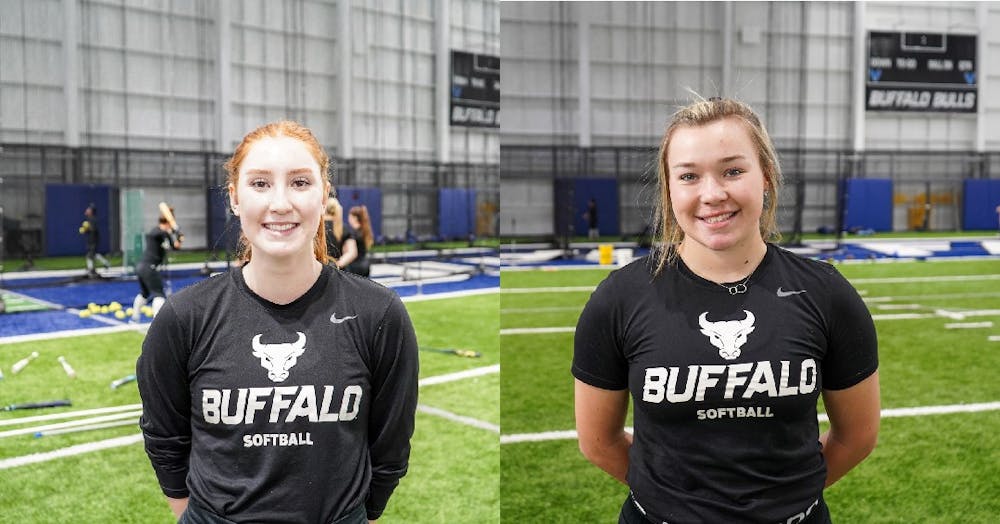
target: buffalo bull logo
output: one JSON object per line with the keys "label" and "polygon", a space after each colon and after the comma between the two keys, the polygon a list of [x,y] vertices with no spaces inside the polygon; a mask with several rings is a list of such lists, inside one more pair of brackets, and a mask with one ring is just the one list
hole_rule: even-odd
{"label": "buffalo bull logo", "polygon": [[749,311],[744,309],[746,316],[744,320],[722,321],[711,322],[707,318],[707,312],[702,313],[698,319],[702,334],[708,336],[712,345],[719,349],[719,355],[726,360],[733,360],[741,355],[741,346],[746,343],[748,335],[754,331],[755,316]]}
{"label": "buffalo bull logo", "polygon": [[283,382],[289,375],[288,370],[296,364],[297,358],[303,354],[305,349],[306,337],[303,332],[297,332],[298,338],[295,342],[287,343],[264,344],[260,340],[262,334],[258,334],[252,339],[253,356],[260,358],[262,367],[268,370],[268,378],[275,382]]}

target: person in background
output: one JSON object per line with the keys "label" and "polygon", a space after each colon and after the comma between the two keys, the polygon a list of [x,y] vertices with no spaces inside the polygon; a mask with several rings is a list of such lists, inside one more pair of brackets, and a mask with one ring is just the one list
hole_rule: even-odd
{"label": "person in background", "polygon": [[[134,298],[132,320],[137,323],[140,319],[142,307],[151,303],[152,315],[155,316],[163,305],[165,300],[164,287],[160,267],[166,259],[168,249],[178,250],[182,247],[183,237],[180,231],[172,229],[169,219],[161,214],[156,225],[145,235],[145,244],[143,253],[135,268],[140,287],[140,293]],[[173,214],[173,208],[169,209]]]}
{"label": "person in background", "polygon": [[328,256],[334,264],[340,256],[342,252],[341,248],[342,240],[344,236],[343,217],[343,208],[336,197],[328,197],[325,212],[323,217],[326,239]]}
{"label": "person in background", "polygon": [[588,239],[595,240],[599,238],[599,233],[598,210],[596,201],[594,198],[590,198],[587,205],[587,211],[582,215],[588,222]]}
{"label": "person in background", "polygon": [[146,451],[168,504],[182,524],[242,522],[360,524],[378,519],[399,482],[407,471],[417,403],[418,351],[414,329],[397,293],[368,279],[355,278],[329,266],[322,218],[330,191],[329,158],[311,131],[297,122],[281,121],[263,125],[245,136],[225,165],[231,209],[241,224],[239,264],[223,274],[208,278],[171,296],[151,324],[135,368],[144,412],[140,421]]}
{"label": "person in background", "polygon": [[84,211],[85,218],[79,229],[79,233],[85,236],[87,251],[85,258],[86,262],[87,276],[91,278],[95,278],[99,276],[95,268],[95,260],[104,265],[105,269],[110,269],[110,263],[104,256],[97,252],[99,240],[99,231],[96,214],[97,212],[95,204],[90,204]]}
{"label": "person in background", "polygon": [[337,267],[358,275],[366,277],[370,277],[370,250],[374,243],[374,238],[369,215],[366,205],[352,207],[349,211],[348,220],[350,231],[345,233],[342,243],[343,253],[341,257],[337,262]]}
{"label": "person in background", "polygon": [[[831,522],[822,492],[866,458],[875,447],[880,419],[877,338],[870,312],[850,283],[830,264],[797,256],[769,241],[777,239],[776,208],[782,172],[765,126],[749,106],[735,100],[715,98],[696,102],[677,111],[664,134],[659,151],[658,235],[664,247],[610,274],[593,293],[576,325],[572,373],[575,378],[575,412],[579,447],[587,459],[630,488],[619,514],[619,523],[678,522],[774,522],[807,524]],[[820,435],[816,407],[820,394],[831,426]],[[624,430],[630,394],[634,412],[634,435]]]}

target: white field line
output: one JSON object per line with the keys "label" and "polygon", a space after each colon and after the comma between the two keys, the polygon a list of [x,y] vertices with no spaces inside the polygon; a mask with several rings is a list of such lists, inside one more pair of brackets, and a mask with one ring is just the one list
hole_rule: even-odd
{"label": "white field line", "polygon": [[0,470],[61,458],[73,456],[85,453],[135,444],[143,441],[143,435],[139,434],[120,437],[77,445],[45,452],[16,457],[0,460]]}
{"label": "white field line", "polygon": [[128,331],[144,331],[148,329],[149,323],[139,324],[123,324],[106,327],[92,328],[69,330],[46,333],[41,333],[4,337],[0,337],[0,345],[4,344],[44,340],[82,336],[103,334]]}
{"label": "white field line", "polygon": [[[419,387],[444,383],[480,376],[497,373],[500,373],[500,364],[471,369],[449,374],[430,377],[423,379],[418,382]],[[485,421],[452,413],[445,410],[428,406],[422,404],[418,404],[418,411],[470,426],[491,431],[499,434],[500,430],[499,426]]]}
{"label": "white field line", "polygon": [[500,308],[500,314],[516,314],[539,313],[561,312],[568,311],[578,311],[582,310],[582,305],[578,306],[547,307],[527,308]]}
{"label": "white field line", "polygon": [[417,409],[418,411],[443,418],[466,425],[490,431],[499,434],[500,432],[500,426],[470,417],[459,415],[442,409],[420,404],[418,404]]}
{"label": "white field line", "polygon": [[[933,313],[899,313],[877,314],[872,315],[873,320],[902,320],[923,319],[943,317],[955,319],[963,319],[967,317],[980,316],[1000,316],[1000,309],[994,310],[972,310],[957,312],[953,312],[942,310],[937,310]],[[551,327],[523,328],[506,328],[500,330],[500,335],[526,335],[560,333],[570,333],[575,332],[575,327],[561,326],[553,326]]]}
{"label": "white field line", "polygon": [[578,286],[556,287],[537,287],[515,288],[500,288],[500,294],[528,294],[551,293],[591,292],[596,288],[596,284],[595,286]]}
{"label": "white field line", "polygon": [[443,375],[434,376],[419,380],[418,385],[420,387],[450,382],[480,376],[497,373],[500,373],[500,364],[486,366]]}
{"label": "white field line", "polygon": [[[14,343],[44,340],[111,333],[134,330],[144,332],[148,329],[149,323],[130,324],[113,319],[97,316],[90,317],[103,322],[114,324],[108,327],[79,329],[54,332],[0,337],[0,345]],[[480,289],[413,296],[401,298],[403,302],[414,302],[462,297],[485,294],[497,293],[500,288],[485,288]],[[74,309],[65,310],[72,314],[78,314],[78,310]],[[53,303],[53,307],[63,307]]]}
{"label": "white field line", "polygon": [[[987,402],[989,403],[965,404],[915,407],[886,409],[881,411],[881,418],[912,417],[945,414],[981,412],[1000,410],[1000,402]],[[511,434],[501,435],[500,444],[506,444],[555,440],[569,440],[578,438],[575,430],[564,430],[533,433]],[[826,413],[818,415],[818,422],[829,422]],[[626,431],[632,433],[632,428],[627,426]]]}
{"label": "white field line", "polygon": [[459,291],[437,293],[431,294],[410,296],[400,298],[404,303],[409,302],[415,302],[454,298],[497,293],[500,288],[487,288]]}
{"label": "white field line", "polygon": [[888,284],[901,283],[924,282],[931,282],[935,283],[940,282],[976,281],[987,280],[1000,280],[1000,274],[985,274],[983,275],[955,275],[937,276],[915,277],[898,277],[876,278],[863,278],[849,279],[851,283],[855,285],[868,284]]}
{"label": "white field line", "polygon": [[71,411],[53,414],[15,418],[7,420],[0,420],[0,427],[10,425],[15,425],[67,418],[81,417],[89,415],[97,415],[109,413],[141,409],[142,404],[130,404],[110,407]]}
{"label": "white field line", "polygon": [[[135,444],[143,441],[143,437],[141,433],[135,435],[115,438],[67,447],[47,452],[33,454],[0,460],[0,470],[30,464],[96,451]],[[455,373],[429,377],[418,382],[419,386],[438,384],[499,372],[501,367],[497,365],[482,367]],[[458,420],[451,418],[450,419],[492,431],[494,425],[467,417],[455,415]],[[438,415],[430,411],[444,411],[433,408],[425,407],[425,413]],[[112,408],[97,408],[101,409],[114,409]]]}
{"label": "white field line", "polygon": [[561,333],[568,333],[575,332],[575,327],[542,327],[538,328],[509,328],[500,330],[500,335],[519,335],[538,334]]}
{"label": "white field line", "polygon": [[69,433],[89,431],[114,427],[119,427],[129,425],[138,425],[139,421],[138,416],[136,418],[129,420],[88,425],[39,432],[34,435],[37,437],[41,437]]}
{"label": "white field line", "polygon": [[945,329],[965,329],[988,328],[993,327],[993,322],[990,321],[986,322],[981,322],[959,323],[946,323],[944,326]]}
{"label": "white field line", "polygon": [[33,434],[50,430],[87,425],[121,419],[139,417],[142,413],[142,409],[130,412],[105,415],[46,425],[4,431],[0,433],[0,438],[4,438],[18,435]]}
{"label": "white field line", "polygon": [[1000,298],[1000,290],[992,292],[960,293],[933,294],[892,296],[864,298],[865,301],[883,301],[908,300],[916,300],[951,299],[981,298],[986,297],[991,297]]}

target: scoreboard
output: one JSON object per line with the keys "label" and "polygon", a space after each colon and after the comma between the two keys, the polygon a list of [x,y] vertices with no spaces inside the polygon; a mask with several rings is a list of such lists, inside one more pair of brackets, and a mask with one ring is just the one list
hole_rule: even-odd
{"label": "scoreboard", "polygon": [[868,36],[868,60],[866,94],[866,110],[873,111],[937,112],[975,113],[977,109],[977,37],[973,35],[903,32],[872,32]]}

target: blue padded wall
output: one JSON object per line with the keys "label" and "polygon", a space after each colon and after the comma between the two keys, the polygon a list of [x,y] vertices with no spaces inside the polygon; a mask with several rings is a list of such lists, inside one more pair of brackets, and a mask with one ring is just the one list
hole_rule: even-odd
{"label": "blue padded wall", "polygon": [[883,232],[892,230],[893,201],[892,184],[891,179],[848,179],[843,182],[842,188],[844,200],[844,230],[858,229],[870,229]]}
{"label": "blue padded wall", "polygon": [[444,240],[467,239],[469,235],[475,231],[476,215],[476,189],[443,188],[439,190],[438,207],[438,234]]}
{"label": "blue padded wall", "polygon": [[589,221],[584,216],[588,208],[588,203],[591,198],[595,198],[598,214],[598,227],[600,235],[619,235],[619,212],[617,179],[576,178],[574,182],[573,199],[575,236],[587,236],[589,229]]}
{"label": "blue padded wall", "polygon": [[45,194],[46,215],[45,220],[45,256],[83,255],[87,252],[85,237],[78,232],[85,218],[84,211],[89,204],[94,203],[97,209],[97,222],[99,230],[98,252],[104,254],[110,250],[111,240],[111,221],[109,215],[112,192],[112,186],[99,185],[47,184]]}
{"label": "blue padded wall", "polygon": [[966,230],[990,230],[998,228],[998,217],[996,209],[1000,204],[1000,180],[976,179],[968,179],[964,181],[963,213],[962,228]]}

